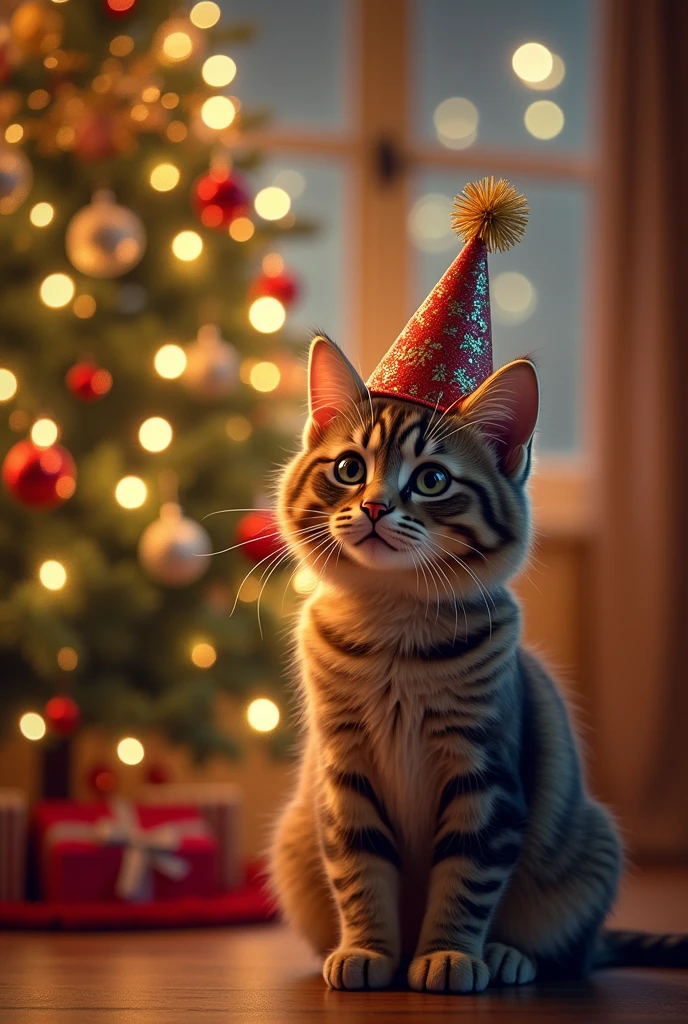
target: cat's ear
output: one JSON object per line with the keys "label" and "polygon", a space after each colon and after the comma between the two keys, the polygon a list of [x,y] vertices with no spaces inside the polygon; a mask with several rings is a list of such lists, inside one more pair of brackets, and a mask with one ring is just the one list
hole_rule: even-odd
{"label": "cat's ear", "polygon": [[533,363],[526,359],[518,359],[497,370],[470,396],[461,404],[461,417],[477,424],[492,441],[503,472],[510,477],[526,476],[530,461],[529,449],[539,415],[540,393],[538,373]]}
{"label": "cat's ear", "polygon": [[321,435],[323,430],[332,419],[349,405],[365,397],[366,393],[365,384],[355,369],[337,345],[325,336],[319,335],[314,338],[310,346],[308,372],[308,389],[309,415],[305,430],[304,441],[306,445],[314,443]]}

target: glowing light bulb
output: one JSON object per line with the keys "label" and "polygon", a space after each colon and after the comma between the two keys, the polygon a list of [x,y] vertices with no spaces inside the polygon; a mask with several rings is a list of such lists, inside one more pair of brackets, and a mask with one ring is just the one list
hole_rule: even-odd
{"label": "glowing light bulb", "polygon": [[238,217],[231,222],[228,229],[230,237],[239,242],[243,242],[249,240],[253,235],[255,231],[255,227],[253,223],[249,218],[243,217]]}
{"label": "glowing light bulb", "polygon": [[289,195],[284,189],[274,186],[269,186],[260,190],[256,195],[254,201],[254,206],[257,212],[263,219],[270,220],[278,220],[284,217],[289,212],[291,205],[291,200]]}
{"label": "glowing light bulb", "polygon": [[37,227],[44,227],[50,224],[54,217],[54,208],[49,202],[39,202],[32,207],[29,215],[31,223]]}
{"label": "glowing light bulb", "polygon": [[156,166],[152,171],[150,175],[150,185],[157,191],[164,192],[169,191],[177,185],[180,179],[180,173],[178,168],[174,165],[170,163],[163,163]]}
{"label": "glowing light bulb", "polygon": [[9,143],[14,143],[18,142],[23,138],[24,130],[22,126],[16,122],[8,126],[5,131],[5,140]]}
{"label": "glowing light bulb", "polygon": [[133,737],[126,737],[119,742],[117,748],[117,754],[120,760],[125,764],[132,766],[138,764],[144,759],[145,751],[141,742],[137,739]]}
{"label": "glowing light bulb", "polygon": [[204,102],[201,109],[201,117],[204,123],[210,128],[217,130],[221,130],[228,127],[233,121],[236,115],[236,108],[232,102],[228,97],[220,96],[213,96]]}
{"label": "glowing light bulb", "polygon": [[219,20],[221,15],[221,10],[217,3],[206,0],[201,0],[201,2],[195,4],[191,10],[189,17],[193,25],[201,29],[205,29],[213,27]]}
{"label": "glowing light bulb", "polygon": [[274,390],[278,385],[280,381],[280,372],[278,367],[272,362],[265,361],[256,363],[251,369],[249,378],[251,386],[256,390],[262,392],[268,392]]}
{"label": "glowing light bulb", "polygon": [[135,0],[107,0],[107,6],[114,12],[119,13],[123,13],[129,10],[135,2]]}
{"label": "glowing light bulb", "polygon": [[58,560],[46,560],[39,568],[39,579],[43,586],[47,589],[55,591],[62,589],[66,583],[67,575],[65,568]]}
{"label": "glowing light bulb", "polygon": [[5,368],[0,368],[0,401],[8,401],[14,396],[17,390],[18,384],[16,376],[9,370]]}
{"label": "glowing light bulb", "polygon": [[77,653],[73,648],[65,646],[58,651],[57,658],[58,666],[64,671],[72,671],[78,666],[78,657]]}
{"label": "glowing light bulb", "polygon": [[198,668],[209,668],[214,664],[217,658],[217,654],[215,649],[210,643],[202,642],[194,645],[191,652],[191,660]]}
{"label": "glowing light bulb", "polygon": [[178,345],[169,343],[162,346],[157,352],[154,358],[154,364],[156,372],[162,377],[166,379],[177,379],[184,371],[187,364],[186,352]]}
{"label": "glowing light bulb", "polygon": [[42,716],[34,712],[27,712],[20,717],[19,724],[19,728],[24,737],[29,740],[34,741],[42,739],[46,733],[46,725]]}
{"label": "glowing light bulb", "polygon": [[548,48],[538,42],[530,42],[522,45],[515,51],[512,57],[512,66],[517,76],[526,82],[541,82],[551,74],[553,67],[553,56]]}
{"label": "glowing light bulb", "polygon": [[193,45],[191,38],[186,32],[178,31],[168,34],[163,41],[162,48],[166,57],[173,61],[181,61],[186,59],[192,53]]}
{"label": "glowing light bulb", "polygon": [[147,488],[143,480],[135,476],[126,476],[117,483],[115,490],[115,496],[116,500],[121,507],[128,509],[133,509],[141,507],[144,503],[147,497]]}
{"label": "glowing light bulb", "polygon": [[249,309],[249,321],[254,328],[261,333],[274,333],[282,327],[286,318],[285,308],[279,300],[270,296],[264,296],[254,300]]}
{"label": "glowing light bulb", "polygon": [[275,729],[279,721],[280,715],[278,707],[271,700],[264,698],[260,698],[251,702],[247,710],[247,716],[249,723],[254,730],[261,732],[268,732]]}
{"label": "glowing light bulb", "polygon": [[53,273],[44,279],[40,287],[40,297],[44,304],[50,308],[61,308],[67,305],[73,297],[75,292],[75,286],[73,280],[67,275],[63,273]]}
{"label": "glowing light bulb", "polygon": [[31,439],[37,447],[47,448],[54,444],[58,438],[59,432],[58,428],[55,422],[48,418],[41,418],[35,422],[31,430]]}
{"label": "glowing light bulb", "polygon": [[165,450],[171,442],[173,435],[172,428],[168,421],[160,417],[151,417],[142,424],[139,430],[139,440],[141,445],[145,450],[155,453]]}
{"label": "glowing light bulb", "polygon": [[202,77],[207,84],[213,87],[220,88],[228,85],[235,77],[237,68],[235,62],[229,56],[218,54],[207,58],[202,67]]}
{"label": "glowing light bulb", "polygon": [[172,249],[175,256],[182,261],[187,262],[195,260],[201,253],[203,249],[203,242],[200,236],[197,232],[190,230],[184,230],[176,235],[172,243]]}
{"label": "glowing light bulb", "polygon": [[563,112],[557,104],[549,100],[539,100],[531,104],[525,112],[524,121],[528,132],[536,138],[543,140],[548,140],[554,138],[562,131],[565,121]]}

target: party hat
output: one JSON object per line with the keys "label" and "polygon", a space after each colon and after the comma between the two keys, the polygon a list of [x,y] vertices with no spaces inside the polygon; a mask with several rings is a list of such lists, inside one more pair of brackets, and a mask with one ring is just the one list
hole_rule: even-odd
{"label": "party hat", "polygon": [[496,182],[493,176],[467,185],[455,199],[451,225],[466,245],[407,324],[368,380],[368,387],[372,395],[400,398],[443,410],[453,407],[477,389],[493,372],[491,328],[487,253],[510,249],[523,236],[529,212],[526,200],[504,178]]}

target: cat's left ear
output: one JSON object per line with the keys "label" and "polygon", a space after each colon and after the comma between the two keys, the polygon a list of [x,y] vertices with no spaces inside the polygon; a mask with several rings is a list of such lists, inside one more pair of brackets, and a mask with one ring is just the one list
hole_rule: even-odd
{"label": "cat's left ear", "polygon": [[497,370],[470,396],[461,405],[461,417],[477,424],[494,443],[495,451],[504,474],[513,478],[526,478],[530,462],[530,445],[538,420],[540,400],[539,378],[535,365],[528,359],[518,359]]}
{"label": "cat's left ear", "polygon": [[309,418],[305,428],[304,443],[307,446],[315,442],[321,435],[323,430],[335,416],[353,402],[363,399],[366,395],[366,386],[354,367],[335,343],[325,336],[317,336],[312,341],[309,354],[308,381]]}

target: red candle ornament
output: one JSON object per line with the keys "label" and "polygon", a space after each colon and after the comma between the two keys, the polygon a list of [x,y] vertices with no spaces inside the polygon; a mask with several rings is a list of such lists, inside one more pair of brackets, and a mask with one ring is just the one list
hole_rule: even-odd
{"label": "red candle ornament", "polygon": [[72,366],[66,375],[66,385],[75,398],[84,402],[94,402],[100,400],[112,387],[112,376],[108,371],[98,367],[95,363],[88,361],[83,361]]}
{"label": "red candle ornament", "polygon": [[214,169],[202,176],[194,183],[192,195],[193,205],[201,221],[208,228],[225,228],[237,217],[246,216],[250,209],[250,201],[248,193],[240,178],[224,169],[218,170]]}
{"label": "red candle ornament", "polygon": [[76,469],[74,461],[67,449],[58,444],[45,448],[40,448],[27,439],[17,443],[8,451],[3,463],[2,472],[3,483],[9,494],[18,502],[29,507],[49,509],[59,505],[72,496],[76,488]]}
{"label": "red candle ornament", "polygon": [[60,736],[67,736],[74,732],[81,720],[81,713],[77,704],[70,696],[60,695],[50,699],[47,703],[44,710],[45,716],[53,732]]}
{"label": "red candle ornament", "polygon": [[257,563],[282,550],[283,546],[283,541],[279,532],[276,516],[271,512],[256,512],[249,513],[241,518],[237,526],[235,534],[235,543],[243,545],[239,550],[249,559]]}

